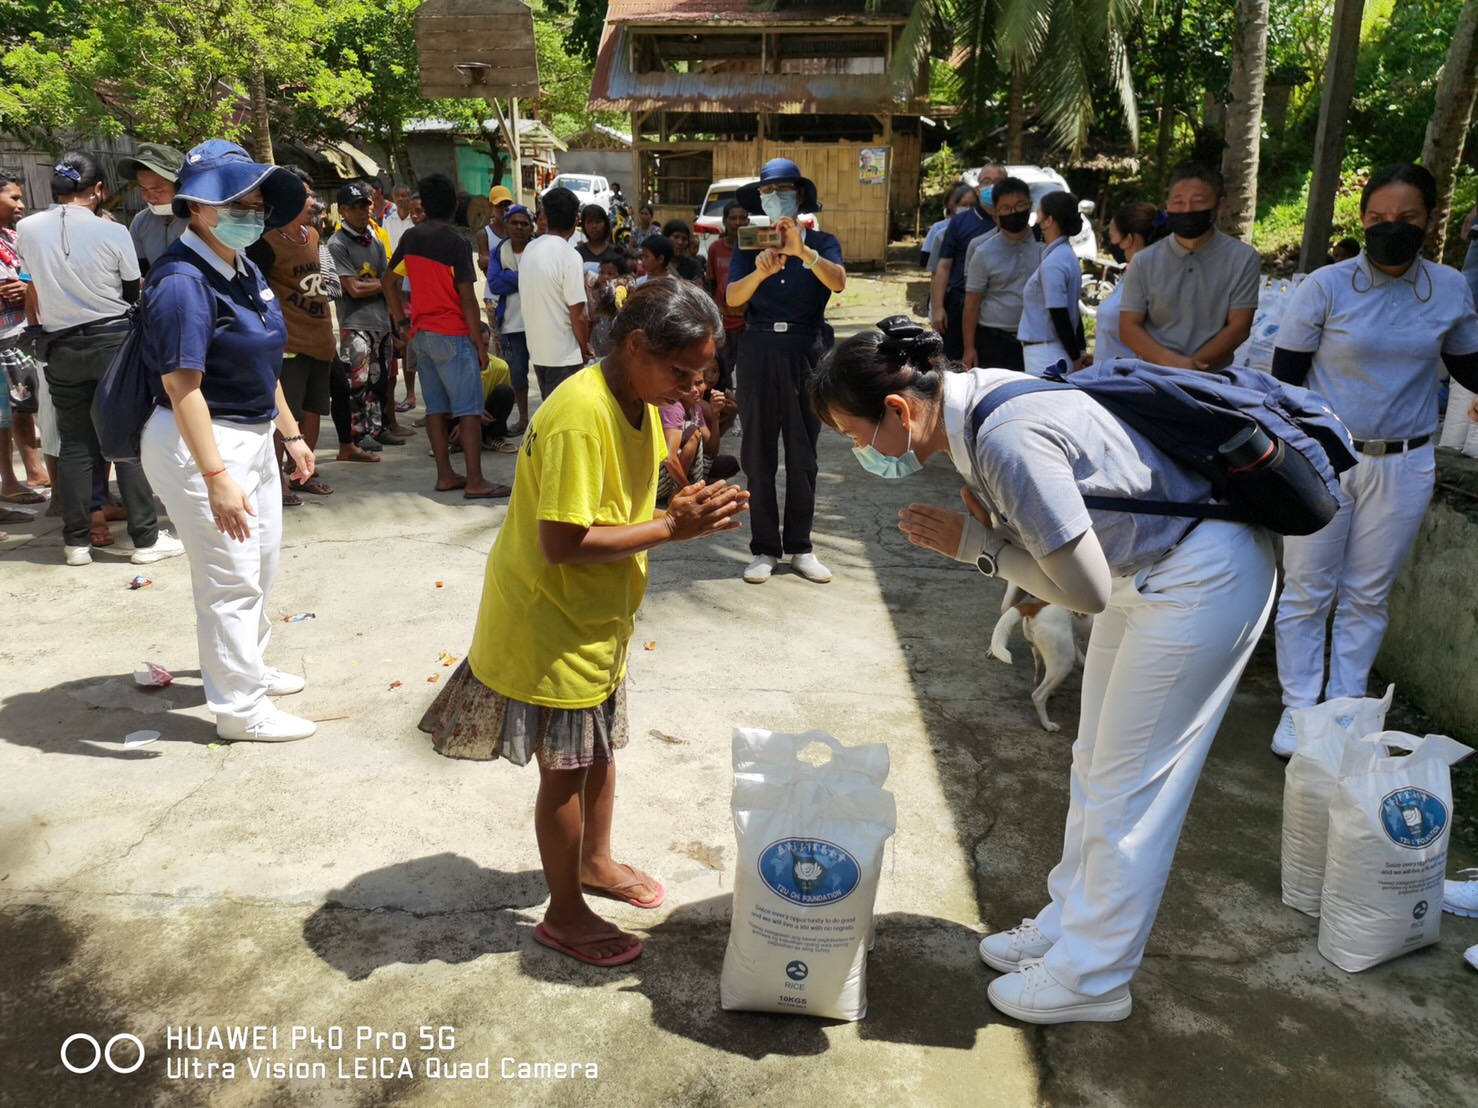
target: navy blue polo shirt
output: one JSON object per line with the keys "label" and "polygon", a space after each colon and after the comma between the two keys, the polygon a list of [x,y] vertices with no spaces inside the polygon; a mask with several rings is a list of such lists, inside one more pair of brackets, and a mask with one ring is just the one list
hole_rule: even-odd
{"label": "navy blue polo shirt", "polygon": [[[832,293],[814,274],[806,269],[802,257],[789,256],[783,269],[762,281],[749,301],[745,319],[747,323],[785,323],[819,328],[824,319],[824,311]],[[838,265],[843,264],[839,240],[829,233],[807,229],[804,238],[805,246],[817,251],[821,257]],[[758,251],[735,249],[730,258],[729,285],[755,272]]]}
{"label": "navy blue polo shirt", "polygon": [[995,221],[981,209],[972,207],[958,212],[951,218],[944,232],[940,252],[941,259],[951,260],[947,289],[964,291],[966,278],[966,254],[970,243],[976,238],[995,228]]}
{"label": "navy blue polo shirt", "polygon": [[[275,396],[288,333],[279,304],[256,266],[238,251],[234,270],[190,229],[151,267],[141,300],[144,323],[142,350],[156,404],[171,408],[161,375],[183,369],[204,371],[200,389],[213,418],[246,425],[271,420],[277,413]],[[190,252],[205,260],[209,276],[189,259]]]}

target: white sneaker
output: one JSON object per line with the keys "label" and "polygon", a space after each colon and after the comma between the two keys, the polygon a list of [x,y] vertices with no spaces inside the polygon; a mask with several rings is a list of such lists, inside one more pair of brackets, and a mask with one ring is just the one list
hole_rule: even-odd
{"label": "white sneaker", "polygon": [[302,691],[306,685],[305,679],[300,676],[286,673],[269,667],[265,672],[266,682],[266,691],[268,696],[282,696],[294,694]]}
{"label": "white sneaker", "polygon": [[820,562],[812,552],[793,555],[790,560],[790,564],[793,570],[810,581],[818,583],[826,583],[832,580],[831,571]]}
{"label": "white sneaker", "polygon": [[156,542],[152,546],[135,549],[130,559],[131,563],[137,565],[149,564],[185,553],[184,546],[165,529],[160,529],[157,534]]}
{"label": "white sneaker", "polygon": [[80,566],[92,564],[92,559],[90,545],[64,546],[65,564],[69,566]]}
{"label": "white sneaker", "polygon": [[763,583],[769,580],[774,569],[779,564],[779,559],[773,556],[761,555],[756,557],[743,574],[743,579],[749,583]]}
{"label": "white sneaker", "polygon": [[988,999],[996,1009],[1021,1021],[1034,1024],[1052,1024],[1072,1022],[1115,1022],[1127,1018],[1132,1012],[1132,999],[1127,985],[1121,986],[1102,996],[1093,997],[1072,991],[1053,979],[1041,961],[1027,961],[1015,971],[996,979],[988,986]]}
{"label": "white sneaker", "polygon": [[1460,870],[1459,875],[1460,880],[1448,880],[1444,882],[1443,910],[1452,914],[1467,917],[1478,917],[1478,868]]}
{"label": "white sneaker", "polygon": [[1015,972],[1023,962],[1041,959],[1053,945],[1039,930],[1032,919],[1024,919],[1020,925],[1007,931],[986,936],[979,943],[979,954],[984,963],[1004,973]]}
{"label": "white sneaker", "polygon": [[1478,969],[1478,945],[1474,945],[1465,951],[1464,958],[1468,963],[1476,969]]}
{"label": "white sneaker", "polygon": [[284,742],[305,739],[316,733],[316,724],[271,707],[267,714],[255,723],[247,725],[236,719],[219,720],[217,724],[217,733],[220,738],[229,741],[268,742]]}
{"label": "white sneaker", "polygon": [[1293,709],[1285,707],[1271,743],[1271,750],[1277,757],[1288,758],[1297,750],[1297,732],[1292,714]]}

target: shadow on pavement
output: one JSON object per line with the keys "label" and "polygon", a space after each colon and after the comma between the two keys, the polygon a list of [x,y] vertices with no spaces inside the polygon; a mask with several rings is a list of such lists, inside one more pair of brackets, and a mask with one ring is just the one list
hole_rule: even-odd
{"label": "shadow on pavement", "polygon": [[186,710],[203,707],[206,703],[199,669],[174,672],[175,683],[161,689],[137,686],[131,673],[97,675],[64,682],[38,691],[12,694],[0,702],[0,741],[48,753],[109,758],[126,761],[147,761],[159,755],[157,744],[133,749],[123,747],[124,735],[149,728],[161,732],[157,743],[178,742],[205,744],[218,741],[214,721],[186,714]]}

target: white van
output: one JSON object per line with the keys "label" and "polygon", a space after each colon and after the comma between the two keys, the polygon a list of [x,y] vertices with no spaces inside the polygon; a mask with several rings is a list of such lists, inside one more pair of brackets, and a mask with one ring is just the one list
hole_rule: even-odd
{"label": "white van", "polygon": [[594,204],[609,212],[612,202],[612,192],[607,178],[599,175],[576,173],[561,173],[540,196],[545,195],[554,188],[563,187],[575,193],[582,207],[589,204]]}

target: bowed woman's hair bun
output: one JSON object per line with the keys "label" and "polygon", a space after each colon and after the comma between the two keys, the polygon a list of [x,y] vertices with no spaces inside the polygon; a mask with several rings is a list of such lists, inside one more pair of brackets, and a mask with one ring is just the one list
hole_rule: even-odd
{"label": "bowed woman's hair bun", "polygon": [[877,326],[883,337],[878,346],[878,352],[899,368],[908,366],[919,372],[929,372],[933,367],[933,362],[943,351],[943,341],[941,336],[931,330],[927,330],[907,315],[895,315],[880,321]]}

